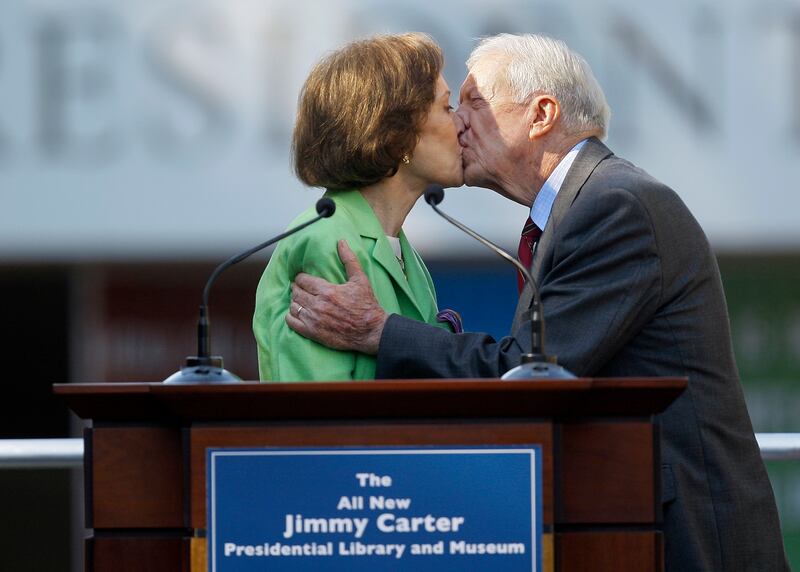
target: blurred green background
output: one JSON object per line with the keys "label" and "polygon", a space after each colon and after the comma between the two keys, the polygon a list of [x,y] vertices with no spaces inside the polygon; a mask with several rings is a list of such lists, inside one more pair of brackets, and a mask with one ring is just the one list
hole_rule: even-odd
{"label": "blurred green background", "polygon": [[[797,255],[767,256],[720,256],[719,260],[730,312],[734,345],[738,364],[753,425],[756,432],[800,432],[800,259]],[[766,463],[778,504],[787,552],[794,569],[800,569],[800,461],[774,461]]]}

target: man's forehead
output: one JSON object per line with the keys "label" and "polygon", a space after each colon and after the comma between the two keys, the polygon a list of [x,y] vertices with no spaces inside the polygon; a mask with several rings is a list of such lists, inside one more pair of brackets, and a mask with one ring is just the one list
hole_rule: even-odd
{"label": "man's forehead", "polygon": [[501,56],[493,54],[487,54],[482,57],[473,63],[462,86],[462,90],[470,90],[477,89],[485,97],[497,95],[501,95],[504,90],[505,83],[500,72],[505,64],[504,60]]}

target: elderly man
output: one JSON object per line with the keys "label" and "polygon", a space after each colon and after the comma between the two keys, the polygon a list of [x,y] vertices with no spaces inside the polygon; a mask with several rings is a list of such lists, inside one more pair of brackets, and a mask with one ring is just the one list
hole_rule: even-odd
{"label": "elderly man", "polygon": [[[677,194],[630,163],[614,155],[599,139],[605,136],[609,113],[605,98],[587,63],[561,42],[544,37],[503,35],[482,41],[468,60],[468,75],[461,88],[458,114],[464,123],[460,138],[466,184],[489,187],[505,197],[532,208],[520,242],[520,259],[529,265],[539,284],[548,330],[548,348],[566,368],[581,376],[687,376],[688,390],[660,417],[662,441],[662,496],[667,569],[675,571],[787,570],[776,507],[746,409],[731,346],[728,315],[717,265],[704,233]],[[530,288],[523,289],[511,336],[497,341],[482,333],[454,334],[395,315],[388,316],[375,302],[368,283],[347,246],[340,243],[340,255],[351,279],[338,286],[301,273],[294,284],[292,311],[286,318],[292,329],[330,346],[376,354],[378,378],[499,376],[518,363],[520,355],[530,347],[530,325],[525,312],[530,299]]]}

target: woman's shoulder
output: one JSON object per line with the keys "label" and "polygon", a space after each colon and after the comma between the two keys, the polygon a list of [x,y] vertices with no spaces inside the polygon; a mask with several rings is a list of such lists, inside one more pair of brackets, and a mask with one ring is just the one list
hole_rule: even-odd
{"label": "woman's shoulder", "polygon": [[[334,251],[338,240],[355,238],[358,234],[356,226],[349,212],[337,203],[337,207],[333,215],[315,222],[284,240],[281,244],[286,243],[294,248],[314,246],[319,247],[332,246]],[[288,225],[287,230],[307,222],[318,216],[315,207],[310,207],[299,215]]]}
{"label": "woman's shoulder", "polygon": [[[270,263],[274,271],[284,267],[286,272],[311,271],[327,274],[332,271],[337,275],[340,265],[337,249],[338,241],[343,239],[347,241],[351,248],[358,253],[361,250],[359,224],[345,201],[337,200],[338,194],[331,194],[337,206],[333,215],[318,221],[282,240],[277,246],[271,257]],[[293,228],[310,220],[317,216],[316,209],[312,206],[296,217],[286,228]]]}

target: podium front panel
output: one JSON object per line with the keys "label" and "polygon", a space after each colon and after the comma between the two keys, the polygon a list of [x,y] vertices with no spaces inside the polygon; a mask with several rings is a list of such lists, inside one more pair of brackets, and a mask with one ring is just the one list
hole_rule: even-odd
{"label": "podium front panel", "polygon": [[191,385],[175,387],[158,383],[58,385],[55,389],[82,418],[94,421],[85,433],[86,525],[94,530],[87,542],[87,570],[110,571],[141,570],[199,572],[205,570],[206,486],[206,448],[540,445],[542,453],[543,570],[613,572],[663,569],[663,542],[660,530],[660,454],[656,417],[687,387],[685,378],[641,378],[505,382],[497,380],[405,380],[358,383]]}

